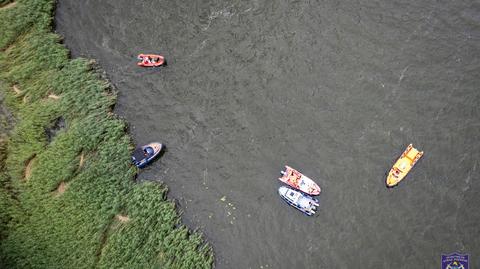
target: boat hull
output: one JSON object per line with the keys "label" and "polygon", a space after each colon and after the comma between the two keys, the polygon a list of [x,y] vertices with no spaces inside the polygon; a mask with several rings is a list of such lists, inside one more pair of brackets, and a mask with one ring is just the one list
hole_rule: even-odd
{"label": "boat hull", "polygon": [[146,150],[149,147],[153,149],[153,154],[152,154],[145,158],[138,161],[133,158],[133,163],[139,168],[143,168],[153,161],[160,153],[162,151],[163,147],[164,146],[160,143],[156,142],[151,142],[153,143],[150,143],[141,147],[142,150]]}
{"label": "boat hull", "polygon": [[278,190],[280,196],[286,203],[302,212],[307,215],[310,216],[314,215],[316,209],[319,205],[318,200],[306,194],[301,192],[285,186],[281,186]]}
{"label": "boat hull", "polygon": [[[138,66],[147,67],[157,67],[165,64],[165,60],[163,56],[159,55],[151,54],[139,54],[137,58],[142,61],[137,63]],[[156,61],[152,61],[148,63],[147,63],[142,60],[146,57],[150,57],[148,58],[153,59]]]}
{"label": "boat hull", "polygon": [[386,187],[393,187],[399,184],[399,182],[403,180],[411,170],[413,167],[423,155],[423,151],[419,151],[418,149],[414,148],[412,144],[409,144],[398,160],[395,163],[388,173],[386,180]]}
{"label": "boat hull", "polygon": [[285,166],[285,171],[282,171],[283,176],[279,178],[280,181],[286,184],[307,194],[312,195],[320,195],[321,189],[318,184],[316,184],[313,180],[294,169],[288,166]]}

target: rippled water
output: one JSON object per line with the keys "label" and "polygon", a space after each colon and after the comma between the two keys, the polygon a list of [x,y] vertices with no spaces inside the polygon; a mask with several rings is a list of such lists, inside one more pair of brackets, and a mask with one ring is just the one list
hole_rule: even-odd
{"label": "rippled water", "polygon": [[[96,58],[120,93],[116,111],[131,124],[131,133],[138,144],[159,140],[167,144],[169,150],[162,159],[141,173],[140,178],[163,181],[170,186],[172,198],[178,199],[185,221],[193,228],[198,226],[215,248],[218,268],[438,268],[441,253],[457,251],[469,253],[475,263],[480,263],[480,195],[480,108],[480,3],[468,1],[361,1],[343,3],[336,1],[195,1],[59,0],[56,25],[73,55]],[[284,203],[277,195],[279,170],[287,163],[313,178],[321,185],[320,208],[316,216],[309,218]],[[400,186],[391,190],[385,188],[384,174],[410,141],[426,154]],[[166,55],[169,66],[155,70],[136,68],[135,57],[140,52],[157,52]]]}

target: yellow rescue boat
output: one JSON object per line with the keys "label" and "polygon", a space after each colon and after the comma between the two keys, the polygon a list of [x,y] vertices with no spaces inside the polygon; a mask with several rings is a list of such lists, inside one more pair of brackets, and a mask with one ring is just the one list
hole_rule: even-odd
{"label": "yellow rescue boat", "polygon": [[397,185],[408,173],[416,163],[423,155],[423,150],[421,152],[412,146],[412,144],[409,144],[406,149],[391,169],[387,177],[386,182],[387,187],[393,187]]}

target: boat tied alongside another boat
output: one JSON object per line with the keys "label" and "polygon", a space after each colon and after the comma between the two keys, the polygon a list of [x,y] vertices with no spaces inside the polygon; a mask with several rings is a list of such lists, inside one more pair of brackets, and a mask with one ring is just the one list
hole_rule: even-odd
{"label": "boat tied alongside another boat", "polygon": [[314,215],[319,204],[318,200],[309,195],[286,186],[281,186],[278,190],[279,194],[286,203],[297,209],[301,211],[307,215],[310,216]]}
{"label": "boat tied alongside another boat", "polygon": [[315,214],[315,211],[319,204],[318,200],[312,197],[312,196],[320,194],[321,190],[319,186],[311,179],[298,171],[289,166],[285,165],[285,171],[281,171],[282,177],[279,178],[280,181],[290,186],[291,187],[283,186],[279,187],[278,192],[281,197],[286,203],[299,210],[306,214],[306,215],[311,216]]}
{"label": "boat tied alongside another boat", "polygon": [[139,168],[143,168],[151,162],[159,155],[162,150],[164,146],[160,143],[156,142],[153,142],[138,148],[133,151],[132,156],[132,160],[133,164],[137,166]]}
{"label": "boat tied alongside another boat", "polygon": [[321,191],[320,187],[313,180],[294,169],[286,165],[285,167],[285,171],[281,171],[282,177],[279,178],[279,180],[286,184],[307,194],[312,195],[319,195]]}

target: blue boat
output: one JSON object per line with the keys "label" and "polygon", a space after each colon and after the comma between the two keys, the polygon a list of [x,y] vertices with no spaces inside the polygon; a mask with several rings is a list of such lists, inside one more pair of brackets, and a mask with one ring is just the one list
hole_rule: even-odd
{"label": "blue boat", "polygon": [[306,194],[296,190],[290,188],[285,186],[281,186],[278,190],[279,194],[282,198],[288,204],[296,208],[304,213],[309,216],[314,215],[316,209],[319,205],[318,200]]}
{"label": "blue boat", "polygon": [[152,142],[152,143],[146,145],[135,149],[132,155],[132,160],[133,164],[137,166],[139,168],[143,168],[148,164],[162,151],[163,147],[164,146],[160,143],[156,142]]}

